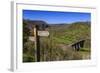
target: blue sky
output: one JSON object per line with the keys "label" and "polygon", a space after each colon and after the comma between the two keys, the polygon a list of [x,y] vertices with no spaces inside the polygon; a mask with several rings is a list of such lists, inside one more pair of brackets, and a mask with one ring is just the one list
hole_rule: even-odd
{"label": "blue sky", "polygon": [[91,21],[91,13],[86,13],[80,12],[82,13],[78,12],[63,12],[49,11],[40,11],[36,10],[38,11],[34,10],[23,10],[23,19],[36,20],[42,20],[48,23],[54,24],[59,23],[71,23],[76,22],[80,21],[78,22],[83,21]]}

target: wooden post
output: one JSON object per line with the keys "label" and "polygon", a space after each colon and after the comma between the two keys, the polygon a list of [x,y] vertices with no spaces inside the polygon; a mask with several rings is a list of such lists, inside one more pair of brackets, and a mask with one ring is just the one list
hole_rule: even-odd
{"label": "wooden post", "polygon": [[34,27],[34,31],[35,43],[35,62],[37,62],[37,57],[36,50],[37,52],[37,47],[36,44],[37,46],[36,39],[36,30],[37,30],[35,26]]}
{"label": "wooden post", "polygon": [[39,27],[36,25],[34,29],[35,38],[36,42],[35,40],[35,46],[36,50],[35,48],[36,52],[36,55],[35,56],[36,62],[40,62],[40,42],[38,34]]}

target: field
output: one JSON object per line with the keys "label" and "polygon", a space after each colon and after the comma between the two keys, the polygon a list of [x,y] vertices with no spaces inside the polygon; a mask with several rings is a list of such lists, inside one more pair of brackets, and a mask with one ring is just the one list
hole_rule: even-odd
{"label": "field", "polygon": [[[48,24],[47,23],[48,27],[46,27],[46,31],[49,31],[50,35],[47,37],[39,37],[40,45],[40,61],[62,61],[67,60],[65,61],[70,60],[79,60],[90,59],[91,53],[91,27],[90,22],[74,22],[76,23],[66,24],[68,23],[64,24]],[[36,60],[36,56],[35,58],[36,52],[35,47],[35,43],[29,40],[28,39],[29,35],[33,36],[35,35],[31,32],[34,28],[33,25],[35,25],[33,21],[24,20],[23,23],[23,62],[35,62]],[[72,44],[74,44],[78,42],[79,41],[81,40],[85,40],[84,45],[79,51],[76,51],[72,46]],[[41,21],[39,22],[37,23],[39,24],[44,23],[46,23]]]}

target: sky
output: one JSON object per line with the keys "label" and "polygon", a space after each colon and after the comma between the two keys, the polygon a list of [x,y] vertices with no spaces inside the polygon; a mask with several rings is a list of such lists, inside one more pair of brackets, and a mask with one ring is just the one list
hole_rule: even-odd
{"label": "sky", "polygon": [[46,11],[32,10],[23,10],[23,19],[34,20],[42,20],[50,24],[51,22],[51,24],[64,23],[68,23],[79,22],[83,21],[83,22],[87,21],[91,21],[91,13],[86,13],[80,12],[82,13],[78,12],[60,12],[56,11],[58,12],[54,11]]}

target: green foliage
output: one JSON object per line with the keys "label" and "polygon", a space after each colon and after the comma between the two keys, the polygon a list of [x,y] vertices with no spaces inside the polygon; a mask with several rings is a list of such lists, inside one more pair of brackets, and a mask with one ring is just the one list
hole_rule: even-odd
{"label": "green foliage", "polygon": [[35,57],[34,59],[35,55],[33,54],[35,54],[34,43],[28,40],[30,32],[30,29],[28,28],[26,23],[24,21],[23,26],[23,62],[31,62],[35,61]]}
{"label": "green foliage", "polygon": [[27,24],[25,23],[23,23],[23,42],[27,42],[28,38],[30,31],[29,33],[29,28],[27,28]]}
{"label": "green foliage", "polygon": [[23,62],[35,62],[35,57],[29,54],[23,54]]}

